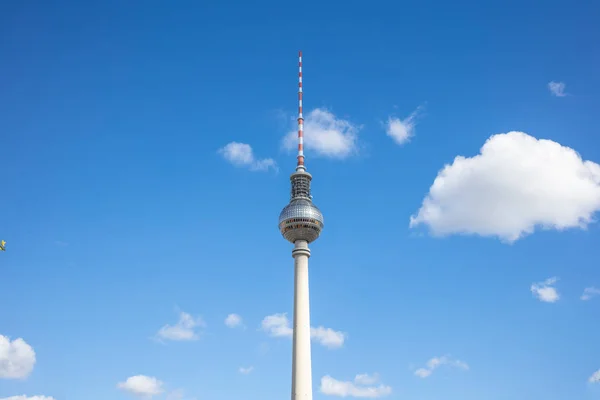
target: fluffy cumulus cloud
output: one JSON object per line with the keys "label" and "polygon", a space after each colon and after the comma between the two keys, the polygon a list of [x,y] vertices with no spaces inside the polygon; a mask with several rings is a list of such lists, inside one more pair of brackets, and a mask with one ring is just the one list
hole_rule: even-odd
{"label": "fluffy cumulus cloud", "polygon": [[443,356],[441,357],[433,357],[427,362],[425,367],[420,368],[415,371],[415,375],[421,378],[426,378],[430,376],[437,369],[442,366],[448,366],[457,368],[465,370],[469,370],[469,366],[464,362],[459,360],[453,359],[448,356]]}
{"label": "fluffy cumulus cloud", "polygon": [[[293,335],[293,330],[289,321],[285,313],[271,315],[264,318],[261,324],[262,330],[266,332],[273,337],[286,337],[291,338]],[[320,326],[318,327],[311,327],[311,338],[320,344],[328,348],[339,348],[343,346],[346,337],[345,333]]]}
{"label": "fluffy cumulus cloud", "polygon": [[345,339],[345,334],[342,332],[334,330],[330,328],[326,328],[322,326],[317,327],[311,327],[311,337],[319,343],[324,346],[330,348],[338,348],[343,346]]}
{"label": "fluffy cumulus cloud", "polygon": [[236,142],[231,142],[217,151],[229,162],[238,167],[244,167],[249,169],[252,171],[266,171],[270,169],[277,170],[277,163],[271,158],[266,158],[260,159],[255,156],[252,147],[248,144]]}
{"label": "fluffy cumulus cloud", "polygon": [[416,125],[416,119],[422,107],[419,107],[414,111],[406,118],[402,119],[395,117],[389,117],[386,123],[386,131],[387,135],[391,137],[397,144],[401,145],[409,141],[412,136],[413,138]]}
{"label": "fluffy cumulus cloud", "polygon": [[543,302],[553,303],[559,300],[560,296],[557,290],[554,286],[559,278],[553,277],[542,282],[534,283],[531,285],[530,289],[533,295],[538,299]]}
{"label": "fluffy cumulus cloud", "polygon": [[361,374],[357,374],[354,379],[354,383],[361,385],[371,385],[377,383],[379,380],[379,376],[376,372],[375,374],[370,374],[365,373]]}
{"label": "fluffy cumulus cloud", "polygon": [[163,393],[163,382],[154,377],[151,377],[143,375],[135,375],[137,376],[128,377],[126,381],[118,383],[117,386],[118,388],[131,394],[138,396],[147,397],[151,397]]}
{"label": "fluffy cumulus cloud", "polygon": [[267,316],[262,320],[261,326],[263,331],[267,332],[270,336],[277,337],[292,337],[293,333],[293,330],[287,317],[286,313],[280,313]]}
{"label": "fluffy cumulus cloud", "polygon": [[556,96],[557,97],[562,97],[566,96],[566,95],[565,91],[566,87],[565,83],[561,82],[558,82],[552,81],[548,83],[548,88],[552,95]]}
{"label": "fluffy cumulus cloud", "polygon": [[435,236],[459,233],[498,237],[507,242],[513,242],[526,235],[533,233],[536,227],[561,230],[569,228],[584,228],[593,221],[593,216],[600,208],[600,165],[590,161],[584,161],[576,151],[550,140],[539,140],[525,133],[515,131],[491,136],[482,147],[479,154],[473,157],[457,156],[451,165],[446,165],[438,174],[417,213],[410,217],[410,226],[426,225]]}
{"label": "fluffy cumulus cloud", "polygon": [[21,338],[18,338],[12,341],[6,336],[0,335],[0,378],[11,379],[23,379],[29,376],[33,369],[36,362],[36,355],[33,348]]}
{"label": "fluffy cumulus cloud", "polygon": [[392,387],[382,384],[376,384],[379,382],[379,378],[377,374],[370,375],[366,374],[360,374],[355,377],[353,381],[340,381],[335,379],[328,375],[321,378],[320,389],[321,393],[332,396],[345,397],[372,398],[376,398],[389,395],[392,391]]}
{"label": "fluffy cumulus cloud", "polygon": [[13,396],[4,398],[0,398],[0,400],[55,400],[54,397],[38,395],[34,396],[18,395],[20,396]]}
{"label": "fluffy cumulus cloud", "polygon": [[179,319],[177,323],[173,325],[167,324],[160,328],[156,335],[158,339],[177,341],[186,341],[197,340],[199,337],[199,329],[205,326],[204,321],[199,317],[195,317],[185,312],[180,312]]}
{"label": "fluffy cumulus cloud", "polygon": [[[304,149],[312,152],[317,155],[333,158],[342,159],[357,153],[358,130],[358,126],[346,120],[338,118],[332,113],[326,109],[318,108],[305,115],[304,128]],[[297,126],[292,129],[285,136],[283,140],[283,148],[296,151],[298,142],[297,135]]]}
{"label": "fluffy cumulus cloud", "polygon": [[591,383],[600,383],[600,370],[597,371],[591,375],[588,381]]}
{"label": "fluffy cumulus cloud", "polygon": [[589,288],[585,288],[583,293],[580,298],[580,299],[584,301],[587,301],[598,295],[600,295],[600,289],[593,287],[587,287]]}
{"label": "fluffy cumulus cloud", "polygon": [[241,327],[242,325],[242,319],[240,315],[233,313],[227,316],[225,320],[225,325],[228,327],[232,328]]}

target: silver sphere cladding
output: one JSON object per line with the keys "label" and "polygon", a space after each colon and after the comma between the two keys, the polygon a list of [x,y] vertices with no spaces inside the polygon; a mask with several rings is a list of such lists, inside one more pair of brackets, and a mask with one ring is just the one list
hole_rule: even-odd
{"label": "silver sphere cladding", "polygon": [[285,239],[292,243],[298,240],[306,240],[309,244],[318,238],[323,228],[323,216],[319,209],[309,199],[293,199],[288,205],[284,207],[279,216],[279,228],[281,233]]}

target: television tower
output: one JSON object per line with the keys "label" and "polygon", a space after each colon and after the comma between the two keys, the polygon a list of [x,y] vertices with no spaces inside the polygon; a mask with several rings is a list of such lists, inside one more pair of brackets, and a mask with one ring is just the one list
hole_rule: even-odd
{"label": "television tower", "polygon": [[291,400],[312,400],[311,338],[310,317],[308,260],[310,256],[309,244],[318,238],[323,228],[323,216],[319,209],[313,204],[310,188],[312,177],[306,170],[304,163],[303,143],[302,80],[302,52],[299,51],[299,75],[298,98],[299,102],[298,117],[298,146],[297,165],[294,173],[290,175],[291,185],[291,199],[289,204],[282,209],[279,218],[279,229],[285,239],[294,244],[292,255],[294,259],[294,303],[293,326],[292,391]]}

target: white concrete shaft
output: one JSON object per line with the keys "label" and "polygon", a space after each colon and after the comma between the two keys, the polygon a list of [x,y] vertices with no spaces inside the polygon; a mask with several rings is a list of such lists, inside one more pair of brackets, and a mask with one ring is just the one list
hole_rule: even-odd
{"label": "white concrete shaft", "polygon": [[292,400],[312,400],[312,380],[311,357],[311,343],[309,293],[309,284],[308,261],[310,254],[307,241],[302,240],[297,240],[292,255],[295,261],[294,298],[293,335],[292,384]]}

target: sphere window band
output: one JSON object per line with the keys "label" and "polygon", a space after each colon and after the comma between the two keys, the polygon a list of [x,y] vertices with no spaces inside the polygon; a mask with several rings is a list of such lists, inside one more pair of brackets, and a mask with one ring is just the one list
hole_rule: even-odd
{"label": "sphere window band", "polygon": [[320,233],[320,229],[314,226],[306,224],[300,224],[296,225],[290,225],[285,227],[282,231],[283,235],[284,234],[289,231],[294,229],[298,229],[302,228],[314,230],[315,232]]}
{"label": "sphere window band", "polygon": [[293,223],[302,222],[306,222],[311,223],[317,225],[322,228],[323,227],[323,223],[322,222],[315,219],[309,218],[291,218],[293,219],[286,220],[283,224],[287,225]]}
{"label": "sphere window band", "polygon": [[311,229],[318,232],[323,228],[323,223],[317,220],[308,218],[295,218],[284,221],[280,226],[281,232],[283,234],[293,229],[297,229],[304,228]]}

